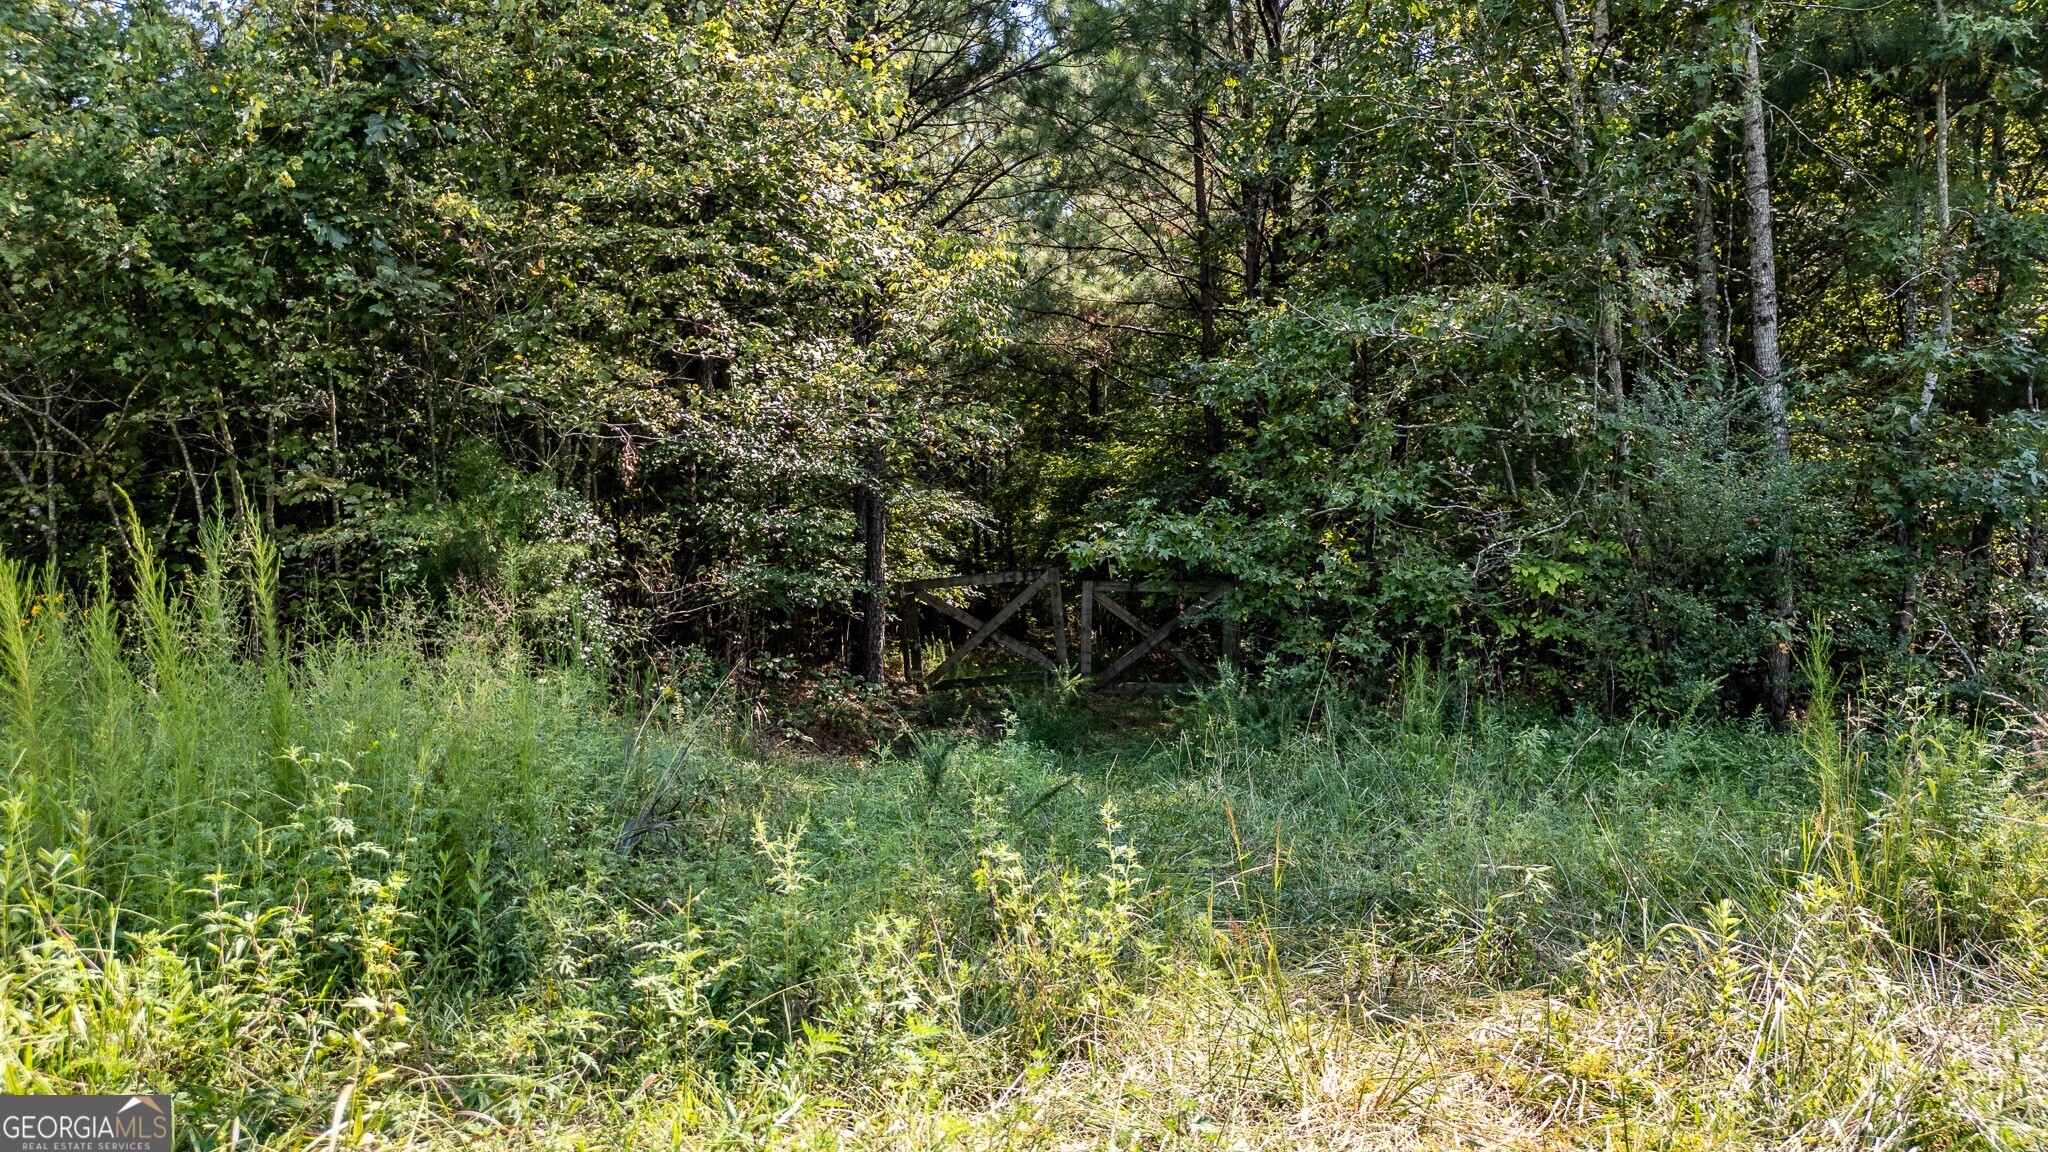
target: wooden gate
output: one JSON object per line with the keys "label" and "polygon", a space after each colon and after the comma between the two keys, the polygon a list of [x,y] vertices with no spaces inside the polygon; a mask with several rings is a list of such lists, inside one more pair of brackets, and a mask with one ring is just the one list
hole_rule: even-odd
{"label": "wooden gate", "polygon": [[[896,584],[902,624],[900,629],[906,678],[928,689],[969,687],[1037,679],[1042,675],[1076,674],[1092,689],[1109,689],[1156,650],[1172,656],[1196,679],[1211,671],[1170,638],[1229,595],[1231,582],[1185,583],[1080,580],[1079,584],[1078,661],[1071,661],[1064,571],[1055,568],[955,576]],[[1042,670],[1034,673],[947,678],[969,655],[990,641]],[[927,676],[922,669],[923,642],[922,615],[926,608],[955,622],[968,632]],[[984,619],[945,595],[975,588],[1020,584],[1024,586]],[[1040,597],[1046,598],[1051,652],[1006,628]],[[1117,596],[1174,594],[1181,607],[1160,625],[1149,625]],[[1136,633],[1137,640],[1121,653],[1107,654],[1107,666],[1097,671],[1097,644],[1103,620],[1112,619]],[[1225,613],[1221,615],[1220,660],[1236,662],[1238,638],[1235,617]]]}

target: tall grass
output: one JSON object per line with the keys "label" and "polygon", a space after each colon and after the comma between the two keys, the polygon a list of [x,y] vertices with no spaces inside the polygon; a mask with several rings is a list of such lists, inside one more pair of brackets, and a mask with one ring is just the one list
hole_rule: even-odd
{"label": "tall grass", "polygon": [[[84,604],[18,566],[0,563],[0,631],[12,706],[6,713],[7,787],[18,818],[7,841],[10,873],[43,876],[43,897],[74,884],[108,896],[106,915],[63,926],[75,936],[118,951],[125,936],[194,926],[229,892],[242,905],[292,908],[322,940],[388,886],[407,914],[402,946],[419,945],[430,975],[492,980],[514,971],[520,962],[499,921],[520,888],[576,848],[578,825],[610,822],[620,793],[599,687],[568,670],[527,668],[521,652],[461,635],[431,639],[418,625],[392,620],[377,636],[311,648],[289,666],[279,651],[275,618],[275,552],[262,540],[249,541],[247,577],[232,586],[253,601],[253,630],[229,609],[219,554],[177,590],[138,533],[133,607],[125,616],[103,586]],[[338,942],[322,960],[338,987],[354,987],[368,968]]]}
{"label": "tall grass", "polygon": [[0,1086],[9,1091],[174,1090],[187,1148],[1004,1147],[2024,1148],[2048,1140],[2048,830],[2019,735],[1963,726],[1923,695],[1855,702],[1823,674],[1797,733],[1688,716],[1652,723],[1518,714],[1413,667],[1392,709],[1333,692],[1283,699],[1226,681],[1161,722],[1064,694],[1017,702],[1002,728],[924,733],[898,753],[838,759],[778,754],[654,684],[632,703],[488,630],[385,613],[360,636],[294,644],[279,626],[275,550],[262,538],[213,530],[192,573],[171,573],[135,532],[132,565],[82,595],[0,562]]}
{"label": "tall grass", "polygon": [[[570,874],[630,796],[601,689],[572,670],[532,667],[517,648],[395,617],[368,638],[308,646],[288,659],[277,624],[276,548],[257,536],[232,541],[217,528],[206,537],[202,568],[174,580],[139,530],[133,536],[132,596],[117,603],[107,576],[84,598],[15,563],[0,561],[0,659],[4,659],[4,788],[0,794],[0,938],[7,1090],[135,1087],[141,1081],[203,1093],[274,1095],[286,1085],[353,1079],[401,1050],[407,1007],[420,996],[513,987],[533,969],[538,949],[525,908],[532,894]],[[243,1109],[255,1123],[278,1102]],[[334,1065],[335,1044],[353,1055]]]}

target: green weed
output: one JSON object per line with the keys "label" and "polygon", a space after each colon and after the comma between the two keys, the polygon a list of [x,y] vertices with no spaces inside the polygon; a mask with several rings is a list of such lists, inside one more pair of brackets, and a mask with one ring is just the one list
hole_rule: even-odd
{"label": "green weed", "polygon": [[545,664],[497,632],[389,614],[373,636],[294,644],[278,631],[272,546],[254,535],[216,535],[197,574],[168,573],[136,533],[133,608],[116,604],[111,573],[82,598],[19,566],[0,566],[0,691],[7,770],[0,817],[0,1085],[9,1091],[173,1090],[186,1148],[1238,1147],[2017,1148],[2040,1145],[2048,1119],[2048,822],[2028,786],[2027,734],[1968,727],[1913,693],[1874,707],[1809,667],[1815,696],[1795,734],[1683,715],[1656,723],[1516,715],[1414,664],[1387,712],[1330,690],[1283,700],[1228,679],[1195,695],[1164,729],[1124,706],[1053,697],[1020,711],[1004,739],[922,735],[903,757],[763,757],[721,687],[694,709],[672,685],[641,684],[630,716],[578,660]]}

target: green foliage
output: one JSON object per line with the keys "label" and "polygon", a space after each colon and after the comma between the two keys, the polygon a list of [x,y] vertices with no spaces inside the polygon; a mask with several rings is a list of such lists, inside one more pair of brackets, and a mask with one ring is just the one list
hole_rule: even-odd
{"label": "green foliage", "polygon": [[454,598],[482,606],[546,648],[600,661],[630,640],[628,629],[616,622],[614,607],[604,596],[606,565],[615,559],[612,532],[588,502],[562,489],[545,475],[511,469],[487,442],[473,441],[456,450],[446,495],[383,518],[373,530],[393,596],[422,592],[446,602]]}
{"label": "green foliage", "polygon": [[[254,525],[279,548],[279,616],[329,624],[342,603],[469,585],[532,637],[595,656],[694,646],[740,666],[762,651],[823,665],[853,649],[847,616],[873,584],[858,508],[886,510],[880,577],[1079,563],[1128,575],[1237,579],[1250,667],[1276,683],[1334,672],[1386,679],[1412,651],[1546,703],[1682,712],[1709,683],[1738,712],[1766,702],[1782,722],[1796,621],[1828,618],[1840,661],[2011,696],[2037,672],[2047,497],[2036,408],[2048,201],[2025,172],[2045,136],[2039,7],[1966,0],[1925,9],[1420,5],[1364,0],[1291,4],[809,0],[341,8],[294,0],[208,7],[16,0],[0,20],[0,417],[0,530],[74,582],[126,538],[131,498],[169,572],[204,569],[207,524]],[[1773,416],[1758,378],[1740,28],[1757,31],[1784,334],[1786,408]]]}
{"label": "green foliage", "polygon": [[[1127,160],[1115,142],[1060,166],[1058,220],[1037,233],[1047,260],[1078,281],[1042,329],[1095,371],[1130,359],[1151,366],[1154,382],[1091,419],[1043,418],[1087,437],[1073,448],[1046,434],[1061,487],[1086,474],[1092,501],[1045,483],[1011,498],[1071,526],[1037,533],[1083,562],[1156,575],[1231,574],[1264,662],[1394,672],[1403,652],[1423,650],[1537,699],[1677,711],[1708,682],[1740,710],[1764,698],[1794,622],[1818,613],[1833,622],[1840,658],[2020,692],[2037,632],[2041,490],[2032,437],[2037,351],[2008,334],[2039,327],[2042,199],[2011,176],[2017,141],[2040,139],[2039,11],[1970,4],[1849,13],[1676,4],[1614,13],[1604,4],[1521,8],[1363,3],[1264,9],[1184,5],[1129,21],[1086,5],[1101,84],[1141,59],[1155,70],[1100,122],[1141,124],[1148,152]],[[1792,466],[1782,466],[1750,361],[1751,298],[1735,21],[1761,29],[1776,228],[1774,248],[1790,366]],[[1151,195],[1170,173],[1198,183],[1195,197]],[[1135,273],[1130,234],[1154,238]],[[1115,276],[1095,269],[1104,250],[1125,260]]]}
{"label": "green foliage", "polygon": [[[2048,226],[2040,0],[1901,6],[1000,0],[175,4],[0,0],[0,532],[36,564],[0,566],[0,1088],[176,1091],[193,1148],[606,1147],[2032,1147],[2048,1142],[2048,827],[2039,778],[2048,503],[2038,399]],[[1180,585],[1222,577],[1247,651],[1165,713],[1107,702],[1072,675],[1004,702],[998,727],[906,733],[905,690],[843,671],[853,608],[893,578],[1054,565]],[[1762,380],[1766,295],[1780,302],[1784,372]]]}
{"label": "green foliage", "polygon": [[900,464],[898,527],[914,558],[975,505],[909,460],[927,451],[974,457],[995,425],[948,377],[947,350],[983,347],[999,267],[983,247],[933,233],[908,212],[900,148],[875,148],[904,80],[834,41],[851,19],[837,7],[719,6],[687,13],[617,7],[331,10],[287,2],[210,9],[31,0],[0,19],[0,109],[9,135],[0,252],[4,442],[15,483],[4,495],[11,530],[74,578],[121,532],[111,484],[125,486],[173,567],[197,562],[198,527],[210,518],[257,524],[281,548],[290,585],[369,595],[393,583],[434,592],[455,577],[490,578],[531,625],[575,614],[595,641],[628,622],[774,611],[779,622],[846,602],[857,576],[843,554],[851,495],[878,447]]}

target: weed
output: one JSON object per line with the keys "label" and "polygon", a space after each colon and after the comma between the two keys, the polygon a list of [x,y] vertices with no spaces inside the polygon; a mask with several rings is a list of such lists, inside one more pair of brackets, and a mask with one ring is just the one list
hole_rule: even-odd
{"label": "weed", "polygon": [[191,1148],[1026,1147],[2024,1148],[2048,1137],[2048,812],[2022,785],[2024,734],[1973,729],[1914,694],[1852,700],[1810,653],[1814,697],[1795,734],[1683,715],[1662,724],[1512,715],[1414,661],[1384,712],[1329,687],[1289,699],[1226,679],[1176,709],[1170,729],[1058,696],[1016,701],[1009,737],[916,736],[906,770],[856,757],[763,757],[740,729],[750,712],[719,685],[695,709],[654,688],[625,715],[580,658],[549,665],[491,629],[390,619],[376,635],[293,645],[277,626],[272,545],[215,531],[201,572],[174,579],[135,532],[134,606],[117,606],[110,572],[83,598],[22,567],[0,563],[0,1086],[9,1091],[172,1090]]}

